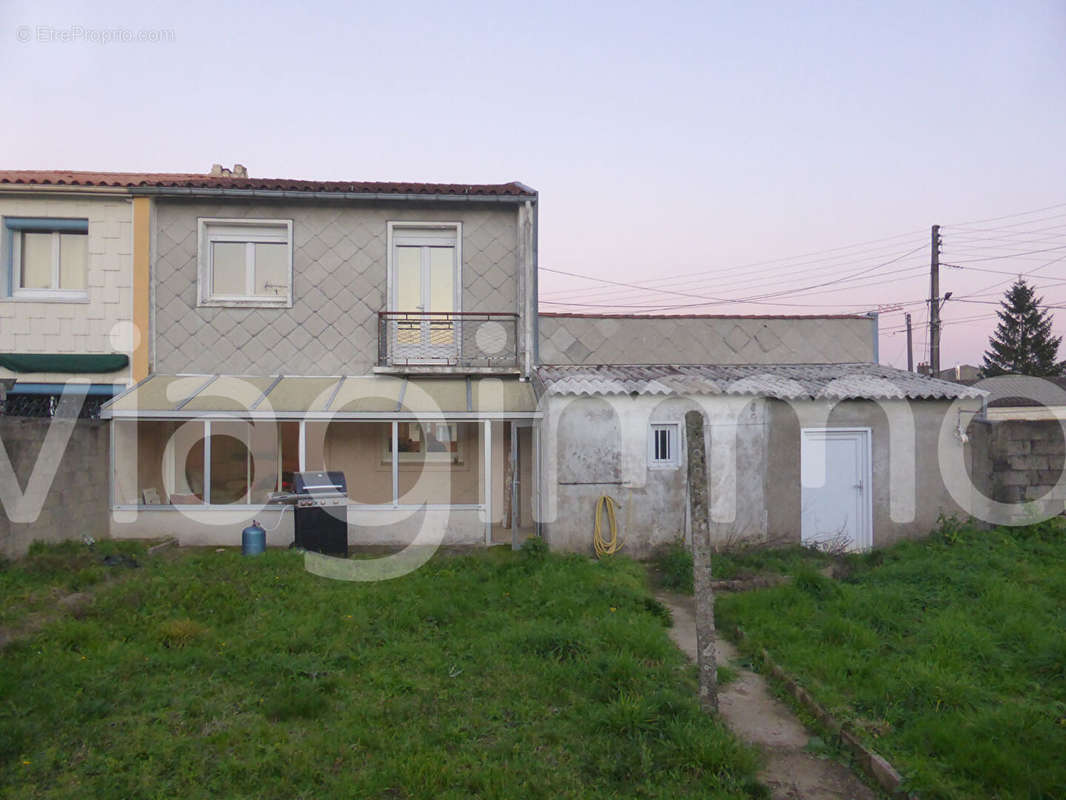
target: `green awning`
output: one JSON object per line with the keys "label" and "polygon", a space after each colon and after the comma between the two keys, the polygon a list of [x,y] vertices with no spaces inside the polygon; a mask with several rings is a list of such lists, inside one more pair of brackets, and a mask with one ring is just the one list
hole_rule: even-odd
{"label": "green awning", "polygon": [[129,357],[124,354],[76,354],[10,353],[0,353],[0,366],[17,373],[109,373],[118,371],[128,367]]}

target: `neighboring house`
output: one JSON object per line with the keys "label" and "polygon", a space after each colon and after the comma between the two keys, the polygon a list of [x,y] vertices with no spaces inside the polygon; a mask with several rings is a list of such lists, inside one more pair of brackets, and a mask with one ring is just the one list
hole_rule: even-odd
{"label": "neighboring house", "polygon": [[938,377],[943,380],[954,381],[964,383],[972,383],[981,377],[981,368],[970,364],[961,364],[940,371]]}
{"label": "neighboring house", "polygon": [[142,243],[143,272],[135,275],[134,203],[125,189],[97,181],[72,181],[67,173],[0,170],[0,383],[6,391],[5,410],[22,415],[45,416],[53,411],[67,381],[88,384],[84,414],[92,415],[103,401],[147,374],[147,241]]}
{"label": "neighboring house", "polygon": [[[490,185],[367,183],[250,178],[237,167],[205,174],[38,173],[33,191],[81,193],[124,210],[132,243],[126,252],[93,260],[95,205],[46,212],[15,208],[11,215],[88,220],[87,298],[106,297],[120,277],[94,274],[95,264],[130,264],[127,320],[146,333],[130,351],[136,384],[102,408],[111,425],[111,534],[122,538],[174,534],[183,544],[234,544],[253,518],[263,522],[272,546],[293,542],[293,515],[264,504],[272,492],[290,490],[297,471],[342,470],[347,478],[350,545],[398,545],[421,541],[484,545],[540,532],[553,548],[591,552],[596,499],[607,494],[622,504],[618,516],[626,551],[638,556],[689,531],[683,412],[698,407],[707,419],[709,489],[716,539],[801,542],[861,549],[928,532],[939,513],[958,513],[963,499],[941,480],[940,463],[965,464],[967,423],[982,405],[978,390],[877,365],[876,315],[794,317],[537,315],[538,193],[521,183]],[[40,331],[96,353],[51,323]],[[103,224],[100,235],[115,248],[114,229]]]}

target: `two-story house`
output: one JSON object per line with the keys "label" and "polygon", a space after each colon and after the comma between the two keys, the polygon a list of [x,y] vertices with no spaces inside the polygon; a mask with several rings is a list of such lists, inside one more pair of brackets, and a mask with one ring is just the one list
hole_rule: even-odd
{"label": "two-story house", "polygon": [[327,468],[345,473],[349,500],[348,521],[368,545],[410,543],[432,515],[445,542],[490,542],[503,523],[532,528],[535,399],[530,378],[534,359],[537,193],[523,184],[455,185],[253,179],[239,167],[206,175],[145,174],[120,176],[134,206],[145,210],[135,234],[148,240],[151,320],[147,338],[151,376],[105,408],[113,423],[113,533],[118,536],[176,534],[184,543],[227,541],[255,516],[269,529],[271,544],[287,544],[293,540],[292,516],[263,504],[271,492],[291,490],[293,473]]}
{"label": "two-story house", "polygon": [[[147,322],[148,318],[147,241],[136,243],[133,237],[135,204],[124,185],[113,176],[87,173],[2,171],[0,175],[0,392],[6,412],[20,415],[46,416],[53,412],[66,384],[72,383],[71,396],[83,405],[83,415],[95,415],[101,402],[147,375]],[[139,255],[144,265],[138,276],[133,265]]]}

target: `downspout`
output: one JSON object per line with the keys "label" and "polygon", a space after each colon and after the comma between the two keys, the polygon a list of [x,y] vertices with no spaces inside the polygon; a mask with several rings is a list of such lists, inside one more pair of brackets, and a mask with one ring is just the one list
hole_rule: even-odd
{"label": "downspout", "polygon": [[532,296],[532,310],[531,314],[533,333],[533,366],[539,365],[539,193],[533,205],[533,257]]}
{"label": "downspout", "polygon": [[533,200],[527,200],[524,205],[523,246],[524,262],[522,266],[524,274],[525,301],[524,318],[525,333],[524,337],[526,344],[524,356],[523,372],[526,380],[530,379],[536,358],[536,336],[537,324],[536,311],[537,307],[536,294],[536,206]]}

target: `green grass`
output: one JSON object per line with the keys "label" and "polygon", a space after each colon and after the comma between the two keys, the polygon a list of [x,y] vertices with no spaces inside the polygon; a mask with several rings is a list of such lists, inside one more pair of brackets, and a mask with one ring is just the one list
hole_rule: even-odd
{"label": "green grass", "polygon": [[906,542],[887,550],[845,559],[851,574],[842,581],[828,580],[809,566],[797,566],[792,584],[717,599],[717,615],[720,627],[741,626],[750,652],[763,647],[839,717],[852,721],[865,740],[894,763],[920,797],[953,800],[977,798],[1066,798],[1066,551],[1066,531],[1059,520],[1024,529],[983,531],[954,527],[923,542]]}
{"label": "green grass", "polygon": [[[736,579],[769,574],[792,574],[798,570],[820,568],[841,560],[839,556],[830,555],[811,548],[796,546],[781,548],[769,548],[764,546],[733,549],[711,554],[711,573],[714,580]],[[693,594],[693,560],[690,547],[680,539],[656,550],[651,562],[653,578],[658,586],[668,590],[685,594]]]}
{"label": "green grass", "polygon": [[62,595],[89,590],[101,583],[127,571],[126,565],[108,566],[102,562],[106,556],[127,556],[139,561],[144,559],[145,548],[141,543],[112,541],[99,541],[92,549],[80,542],[70,541],[54,544],[33,543],[26,557],[16,562],[0,559],[0,625],[15,627],[24,622],[30,614],[52,608],[56,599]]}
{"label": "green grass", "polygon": [[80,619],[64,618],[0,654],[0,795],[13,797],[280,798],[323,797],[455,798],[765,797],[755,780],[756,756],[713,719],[699,712],[692,669],[666,636],[667,613],[648,595],[643,567],[623,557],[593,563],[585,558],[493,550],[474,555],[437,558],[411,576],[369,585],[331,581],[306,574],[296,553],[272,551],[258,558],[243,558],[236,552],[192,551],[130,571],[123,581],[99,585],[95,602]]}

